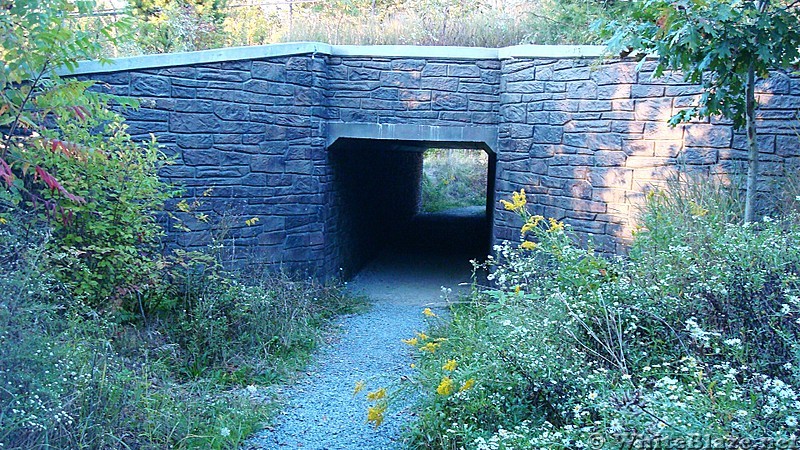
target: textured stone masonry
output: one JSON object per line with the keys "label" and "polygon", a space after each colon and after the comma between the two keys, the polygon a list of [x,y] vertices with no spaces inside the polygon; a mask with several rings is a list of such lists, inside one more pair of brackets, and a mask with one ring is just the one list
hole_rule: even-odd
{"label": "textured stone masonry", "polygon": [[[225,257],[240,264],[256,263],[328,277],[341,269],[353,269],[380,241],[366,229],[410,217],[418,203],[421,150],[436,144],[486,149],[492,154],[493,242],[519,238],[517,218],[499,207],[496,201],[523,187],[529,194],[529,203],[537,213],[568,221],[583,239],[592,239],[602,251],[621,252],[628,241],[641,195],[679,170],[729,176],[744,173],[746,155],[744,135],[718,120],[706,120],[671,128],[665,121],[682,108],[692,107],[699,95],[698,87],[682,83],[678,77],[653,81],[651,64],[637,74],[634,62],[569,57],[467,57],[466,49],[456,49],[452,58],[432,49],[430,57],[420,56],[424,49],[376,56],[372,49],[359,56],[357,46],[340,55],[315,52],[237,59],[86,71],[79,76],[99,81],[101,90],[140,99],[141,109],[124,111],[131,135],[144,140],[152,133],[175,160],[161,175],[184,188],[182,197],[197,202],[196,212],[210,215],[210,224],[197,220],[193,214],[178,214],[190,232],[170,231],[171,244],[195,249],[222,242]],[[776,73],[769,81],[760,83],[759,142],[762,153],[762,189],[771,186],[767,181],[800,164],[796,114],[800,106],[800,78]],[[391,199],[370,220],[363,217],[380,200]],[[329,129],[353,131],[332,145]],[[452,136],[479,136],[462,142]],[[260,218],[254,226],[244,224],[251,217]],[[171,218],[167,226],[172,231],[177,224]]]}

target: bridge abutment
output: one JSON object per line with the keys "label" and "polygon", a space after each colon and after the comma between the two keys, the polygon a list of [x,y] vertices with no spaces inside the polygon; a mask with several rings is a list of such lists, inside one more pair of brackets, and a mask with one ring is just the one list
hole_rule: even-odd
{"label": "bridge abutment", "polygon": [[[174,231],[176,223],[167,223],[171,245],[200,249],[210,244],[214,233],[224,232],[223,253],[234,264],[261,264],[325,277],[359,266],[381,240],[392,239],[392,227],[409,218],[418,199],[422,149],[437,146],[481,149],[491,154],[488,199],[492,243],[519,239],[517,217],[501,208],[497,201],[524,187],[534,212],[567,221],[582,239],[592,239],[602,251],[621,252],[630,238],[638,203],[647,190],[660,185],[680,169],[712,176],[737,177],[746,165],[745,137],[723,121],[713,119],[670,128],[665,120],[698,100],[699,89],[675,76],[652,80],[649,62],[637,73],[634,61],[601,61],[598,47],[525,46],[497,49],[386,46],[356,47],[301,43],[126,58],[107,66],[87,62],[78,68],[77,76],[97,80],[104,91],[139,98],[141,109],[123,111],[133,137],[147,140],[152,133],[175,160],[161,175],[184,188],[183,198],[197,203],[195,211],[177,214],[189,231]],[[760,85],[759,142],[762,158],[761,186],[800,164],[796,113],[800,106],[800,78],[779,73]],[[210,216],[210,224],[197,220],[198,212]]]}

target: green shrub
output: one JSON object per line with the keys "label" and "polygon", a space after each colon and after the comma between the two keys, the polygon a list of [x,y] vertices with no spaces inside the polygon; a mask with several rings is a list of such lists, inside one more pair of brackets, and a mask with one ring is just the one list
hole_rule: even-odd
{"label": "green shrub", "polygon": [[320,285],[308,280],[294,280],[282,275],[264,276],[257,285],[244,285],[216,271],[207,258],[186,255],[172,264],[174,287],[163,290],[170,306],[147,312],[146,319],[120,324],[117,315],[100,312],[72,296],[51,268],[48,238],[53,240],[47,227],[32,230],[15,220],[8,220],[0,226],[0,258],[6,270],[0,271],[0,288],[5,294],[0,301],[0,418],[0,447],[20,449],[70,448],[239,448],[243,441],[272,416],[276,405],[259,387],[282,380],[305,363],[332,315],[353,309],[360,303],[345,295],[338,285]]}
{"label": "green shrub", "polygon": [[[78,60],[96,57],[103,50],[98,35],[111,39],[121,24],[108,25],[98,30],[83,30],[77,16],[91,13],[94,3],[60,0],[27,0],[12,3],[8,8],[0,8],[0,29],[4,30],[0,55],[6,68],[0,75],[1,108],[0,178],[6,189],[0,191],[0,213],[7,214],[34,210],[53,230],[54,239],[50,240],[48,251],[56,256],[49,261],[59,265],[57,275],[79,299],[102,308],[116,309],[133,293],[140,293],[156,282],[161,229],[155,222],[154,215],[171,193],[170,188],[158,178],[157,171],[166,161],[154,142],[144,145],[135,144],[126,132],[121,116],[109,110],[108,102],[112,100],[123,106],[133,106],[122,99],[91,92],[92,82],[61,78],[57,70],[75,67]],[[30,223],[35,228],[44,224]]]}
{"label": "green shrub", "polygon": [[200,282],[198,292],[188,297],[179,316],[179,326],[172,330],[173,338],[183,351],[181,363],[186,375],[197,376],[207,371],[234,382],[254,378],[269,382],[281,379],[304,363],[320,337],[323,325],[333,316],[355,310],[360,305],[359,300],[345,294],[339,284],[322,285],[312,280],[297,280],[280,273],[265,273],[256,284],[243,284],[235,279],[213,275]]}
{"label": "green shrub", "polygon": [[[727,189],[713,181],[676,182],[649,197],[629,258],[610,261],[577,247],[561,223],[527,214],[524,192],[516,193],[505,208],[521,213],[523,242],[496,247],[497,258],[489,261],[495,288],[476,291],[468,302],[452,307],[452,321],[433,330],[427,340],[439,343],[434,352],[423,352],[416,379],[424,393],[419,421],[408,430],[414,448],[456,449],[577,448],[604,442],[611,446],[653,445],[657,438],[670,445],[705,438],[747,447],[758,439],[770,439],[768,446],[792,442],[800,412],[798,341],[800,309],[800,230],[793,219],[767,219],[757,224],[738,225],[738,189]],[[445,376],[455,380],[475,379],[472,389],[442,393],[437,390]],[[443,366],[452,359],[458,367],[450,373]]]}
{"label": "green shrub", "polygon": [[488,156],[484,151],[452,149],[436,149],[427,151],[424,156],[422,187],[422,210],[426,212],[435,212],[455,208],[470,206],[485,206],[486,198],[488,170]]}

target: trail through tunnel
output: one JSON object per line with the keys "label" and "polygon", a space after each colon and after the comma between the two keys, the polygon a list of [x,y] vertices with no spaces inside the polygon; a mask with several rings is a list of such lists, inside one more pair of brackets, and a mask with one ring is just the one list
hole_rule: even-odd
{"label": "trail through tunnel", "polygon": [[[334,205],[338,246],[345,276],[349,278],[378,256],[423,262],[433,260],[467,264],[470,259],[484,260],[489,253],[491,237],[491,215],[494,191],[495,158],[493,153],[474,144],[366,139],[341,139],[329,148],[336,194]],[[427,213],[423,208],[423,182],[429,182],[424,173],[425,151],[431,148],[468,149],[472,152],[485,152],[483,186],[477,186],[486,200],[481,206],[458,206],[449,208],[447,203],[438,205],[441,210]]]}

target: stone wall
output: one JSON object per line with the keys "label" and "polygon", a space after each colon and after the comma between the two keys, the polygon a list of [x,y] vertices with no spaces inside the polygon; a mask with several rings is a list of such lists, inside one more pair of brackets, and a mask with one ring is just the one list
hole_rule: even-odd
{"label": "stone wall", "polygon": [[[501,88],[501,117],[496,196],[509,198],[512,191],[525,187],[529,202],[538,214],[565,220],[585,239],[591,238],[601,251],[621,253],[630,239],[637,209],[645,192],[681,170],[709,176],[722,175],[728,178],[746,173],[746,139],[742,132],[735,132],[728,123],[717,119],[698,121],[672,128],[666,121],[679,111],[696,104],[700,91],[698,86],[683,83],[679,76],[652,80],[653,64],[648,63],[637,73],[633,62],[541,58],[503,61]],[[800,79],[777,73],[768,82],[759,84],[759,145],[761,152],[760,188],[766,190],[771,187],[770,179],[800,167],[797,112],[800,107]],[[517,238],[518,232],[513,215],[498,208],[494,234],[497,241]]]}
{"label": "stone wall", "polygon": [[500,68],[500,62],[496,60],[456,60],[389,58],[353,58],[331,57],[328,64],[329,84],[329,119],[335,121],[361,123],[409,124],[420,123],[433,126],[461,125],[468,124],[494,125],[498,123]]}
{"label": "stone wall", "polygon": [[[242,264],[257,263],[320,274],[327,270],[325,258],[326,236],[320,221],[327,213],[327,194],[331,180],[325,176],[329,171],[324,132],[326,77],[325,59],[305,55],[252,61],[234,61],[88,75],[83,76],[102,82],[101,88],[109,92],[138,98],[141,109],[122,111],[127,119],[129,134],[147,140],[151,132],[176,163],[163,169],[162,177],[184,189],[181,197],[196,205],[191,213],[175,212],[178,220],[167,218],[168,244],[191,249],[207,248],[213,242],[222,244],[224,257]],[[197,214],[208,214],[208,222],[197,220]],[[255,216],[259,220],[249,227],[245,221]]]}
{"label": "stone wall", "polygon": [[[124,59],[107,68],[90,62],[79,67],[79,76],[100,81],[99,89],[140,99],[141,109],[124,111],[131,135],[146,140],[151,132],[175,160],[161,175],[185,189],[182,197],[195,207],[193,212],[178,214],[183,232],[174,219],[168,219],[170,244],[194,249],[221,242],[226,258],[239,264],[254,263],[326,276],[357,267],[381,241],[371,230],[407,219],[418,202],[420,149],[432,146],[481,148],[491,153],[490,205],[493,242],[518,238],[518,218],[501,209],[497,201],[524,187],[534,212],[568,221],[584,240],[592,238],[602,251],[621,252],[630,237],[636,206],[648,188],[660,184],[679,168],[708,175],[744,173],[745,137],[719,121],[700,121],[670,129],[665,120],[697,100],[698,87],[682,83],[678,77],[652,81],[648,64],[637,74],[633,61],[599,61],[597,47],[517,47],[506,49],[391,47],[333,47],[320,44],[288,44],[271,46]],[[763,182],[800,163],[796,114],[800,106],[800,79],[777,73],[768,83],[761,83],[759,124]],[[360,215],[359,206],[377,211],[371,218]],[[244,221],[255,216],[260,220],[249,227]],[[207,223],[196,218],[201,212],[211,218]]]}

